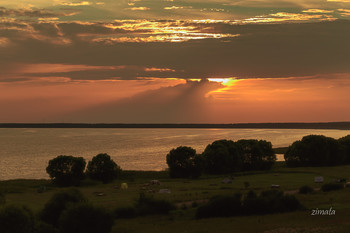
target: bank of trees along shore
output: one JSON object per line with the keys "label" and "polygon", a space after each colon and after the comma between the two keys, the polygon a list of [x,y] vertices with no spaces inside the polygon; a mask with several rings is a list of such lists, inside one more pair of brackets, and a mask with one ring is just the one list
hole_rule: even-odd
{"label": "bank of trees along shore", "polygon": [[[260,170],[269,170],[276,161],[276,157],[271,142],[263,140],[244,139],[239,141],[225,140],[217,140],[207,146],[202,154],[197,154],[194,148],[182,146],[172,150],[167,154],[166,159],[169,169],[170,176],[174,178],[194,178],[199,177],[202,173],[211,174],[231,174],[236,172]],[[305,166],[330,166],[350,164],[350,134],[337,140],[333,138],[320,135],[308,135],[299,140],[292,143],[288,148],[284,156],[286,165],[290,167]]]}
{"label": "bank of trees along shore", "polygon": [[169,173],[172,178],[186,178],[190,177],[195,178],[200,176],[203,172],[209,174],[228,174],[236,172],[258,170],[270,170],[276,159],[271,143],[264,140],[239,140],[235,142],[230,140],[217,140],[207,146],[203,153],[198,155],[193,148],[181,146],[175,149],[172,149],[166,157],[166,160],[169,167]]}
{"label": "bank of trees along shore", "polygon": [[332,166],[339,165],[350,164],[350,134],[337,140],[333,138],[320,135],[308,135],[290,145],[287,150],[284,156],[287,166],[291,167],[306,166]]}

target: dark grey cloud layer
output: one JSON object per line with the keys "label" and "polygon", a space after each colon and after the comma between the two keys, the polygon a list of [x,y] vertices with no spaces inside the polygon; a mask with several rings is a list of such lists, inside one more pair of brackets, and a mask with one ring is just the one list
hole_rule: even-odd
{"label": "dark grey cloud layer", "polygon": [[[231,38],[194,40],[177,43],[164,42],[132,43],[121,43],[111,40],[110,43],[91,41],[95,36],[108,38],[111,34],[115,36],[129,36],[141,32],[109,28],[101,23],[82,24],[77,22],[73,23],[48,22],[44,24],[33,23],[20,29],[7,25],[0,28],[0,36],[10,41],[9,45],[1,47],[0,61],[4,64],[9,63],[42,63],[65,64],[78,64],[100,66],[128,66],[128,69],[88,71],[63,72],[58,75],[83,80],[97,80],[118,77],[122,79],[134,79],[141,77],[182,78],[186,79],[195,78],[223,77],[256,78],[286,77],[333,73],[350,73],[350,21],[338,20],[332,22],[273,24],[256,24],[232,25],[225,23],[192,23],[201,32],[207,32],[227,34],[240,34],[240,36]],[[175,70],[175,72],[148,72],[143,69],[148,67],[167,68]],[[45,73],[38,76],[57,76],[57,73]],[[184,26],[192,24],[183,22]]]}

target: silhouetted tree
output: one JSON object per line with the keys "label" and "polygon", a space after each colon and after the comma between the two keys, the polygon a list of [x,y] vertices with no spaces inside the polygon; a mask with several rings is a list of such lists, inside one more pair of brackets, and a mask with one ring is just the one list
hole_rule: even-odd
{"label": "silhouetted tree", "polygon": [[203,153],[203,156],[205,160],[205,171],[210,174],[221,174],[230,173],[242,170],[242,159],[240,151],[236,144],[230,140],[217,140],[207,146]]}
{"label": "silhouetted tree", "polygon": [[75,189],[72,189],[67,191],[56,193],[52,196],[52,197],[45,205],[40,215],[42,221],[51,225],[58,227],[58,220],[64,210],[68,208],[69,205],[80,203],[85,203],[88,201],[87,200],[79,190]]}
{"label": "silhouetted tree", "polygon": [[174,149],[173,149],[167,154],[166,159],[169,169],[170,176],[174,178],[185,178],[190,177],[195,178],[200,176],[202,172],[203,166],[203,161],[201,157],[202,156],[196,155],[196,151],[193,148],[189,147],[181,146]]}
{"label": "silhouetted tree", "polygon": [[108,154],[102,153],[104,154],[99,154],[94,157],[93,157],[91,161],[89,161],[87,168],[87,175],[92,179],[94,179],[102,181],[103,183],[107,183],[112,181],[120,175],[121,169],[111,158]]}
{"label": "silhouetted tree", "polygon": [[66,186],[75,185],[79,185],[81,180],[85,178],[84,174],[84,170],[86,165],[85,159],[81,157],[77,157],[62,155],[59,156],[49,161],[48,167],[46,169],[47,172],[56,184]]}
{"label": "silhouetted tree", "polygon": [[295,141],[292,145],[288,147],[287,151],[284,156],[287,166],[328,166],[340,164],[344,163],[344,156],[340,153],[338,141],[332,138],[321,135],[309,135],[303,137],[301,141]]}
{"label": "silhouetted tree", "polygon": [[268,142],[264,140],[255,140],[251,139],[249,140],[240,140],[236,142],[240,150],[241,155],[243,162],[243,169],[246,170],[266,170],[271,168],[271,167],[274,163],[276,159],[276,156],[273,149],[272,150],[272,146],[271,142]]}
{"label": "silhouetted tree", "polygon": [[108,233],[111,231],[113,224],[113,219],[112,214],[108,213],[105,209],[92,206],[91,204],[85,203],[80,203],[82,204],[73,205],[63,212],[59,220],[59,228],[61,233]]}

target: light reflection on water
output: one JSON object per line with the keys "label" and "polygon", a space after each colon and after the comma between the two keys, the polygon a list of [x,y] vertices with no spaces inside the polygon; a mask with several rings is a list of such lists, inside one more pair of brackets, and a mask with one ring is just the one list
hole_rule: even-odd
{"label": "light reflection on water", "polygon": [[[320,134],[332,137],[337,138],[350,134],[350,131],[340,130],[315,130],[293,129],[0,129],[0,180],[8,179],[27,178],[48,178],[45,169],[49,160],[59,155],[67,155],[80,156],[84,157],[87,161],[99,153],[108,153],[123,169],[146,170],[161,170],[166,168],[165,156],[171,149],[180,146],[190,146],[196,149],[198,153],[201,153],[209,143],[219,139],[229,139],[233,140],[246,139],[263,139],[272,142],[274,147],[289,146],[294,140],[300,140],[303,136],[311,134]],[[283,160],[283,155],[279,155],[278,160]]]}

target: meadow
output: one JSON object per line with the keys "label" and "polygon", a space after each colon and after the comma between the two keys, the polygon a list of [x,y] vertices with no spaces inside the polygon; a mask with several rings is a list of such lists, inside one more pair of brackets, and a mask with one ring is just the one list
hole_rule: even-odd
{"label": "meadow", "polygon": [[[348,219],[350,215],[350,187],[338,191],[324,192],[320,190],[322,183],[314,183],[314,176],[324,176],[324,183],[332,182],[336,179],[350,178],[350,166],[287,168],[284,162],[277,162],[270,171],[237,173],[232,176],[233,183],[223,184],[222,180],[230,176],[224,175],[208,175],[202,176],[198,179],[170,179],[167,171],[124,171],[119,179],[107,184],[85,179],[78,188],[95,206],[102,206],[112,211],[117,208],[133,206],[142,192],[157,199],[165,199],[175,204],[178,208],[167,215],[159,215],[138,217],[130,219],[116,219],[112,232],[191,232],[300,232],[349,232],[350,226]],[[280,185],[279,189],[288,194],[295,194],[305,209],[290,213],[205,219],[201,220],[195,220],[196,207],[213,196],[222,194],[245,193],[251,190],[258,192],[270,189],[272,184]],[[24,204],[37,213],[41,210],[54,193],[70,189],[63,187],[58,187],[51,184],[50,180],[8,180],[0,182],[0,191],[4,193],[7,204]],[[311,216],[312,209],[327,209],[331,208],[336,211],[335,215],[325,216],[319,215]],[[314,188],[315,192],[311,194],[299,194],[298,190],[303,184]],[[172,193],[159,193],[159,189],[169,189]],[[160,184],[151,185],[147,184],[152,180],[158,180]],[[120,189],[122,183],[127,183],[128,189]],[[44,187],[45,191],[39,192]]]}

